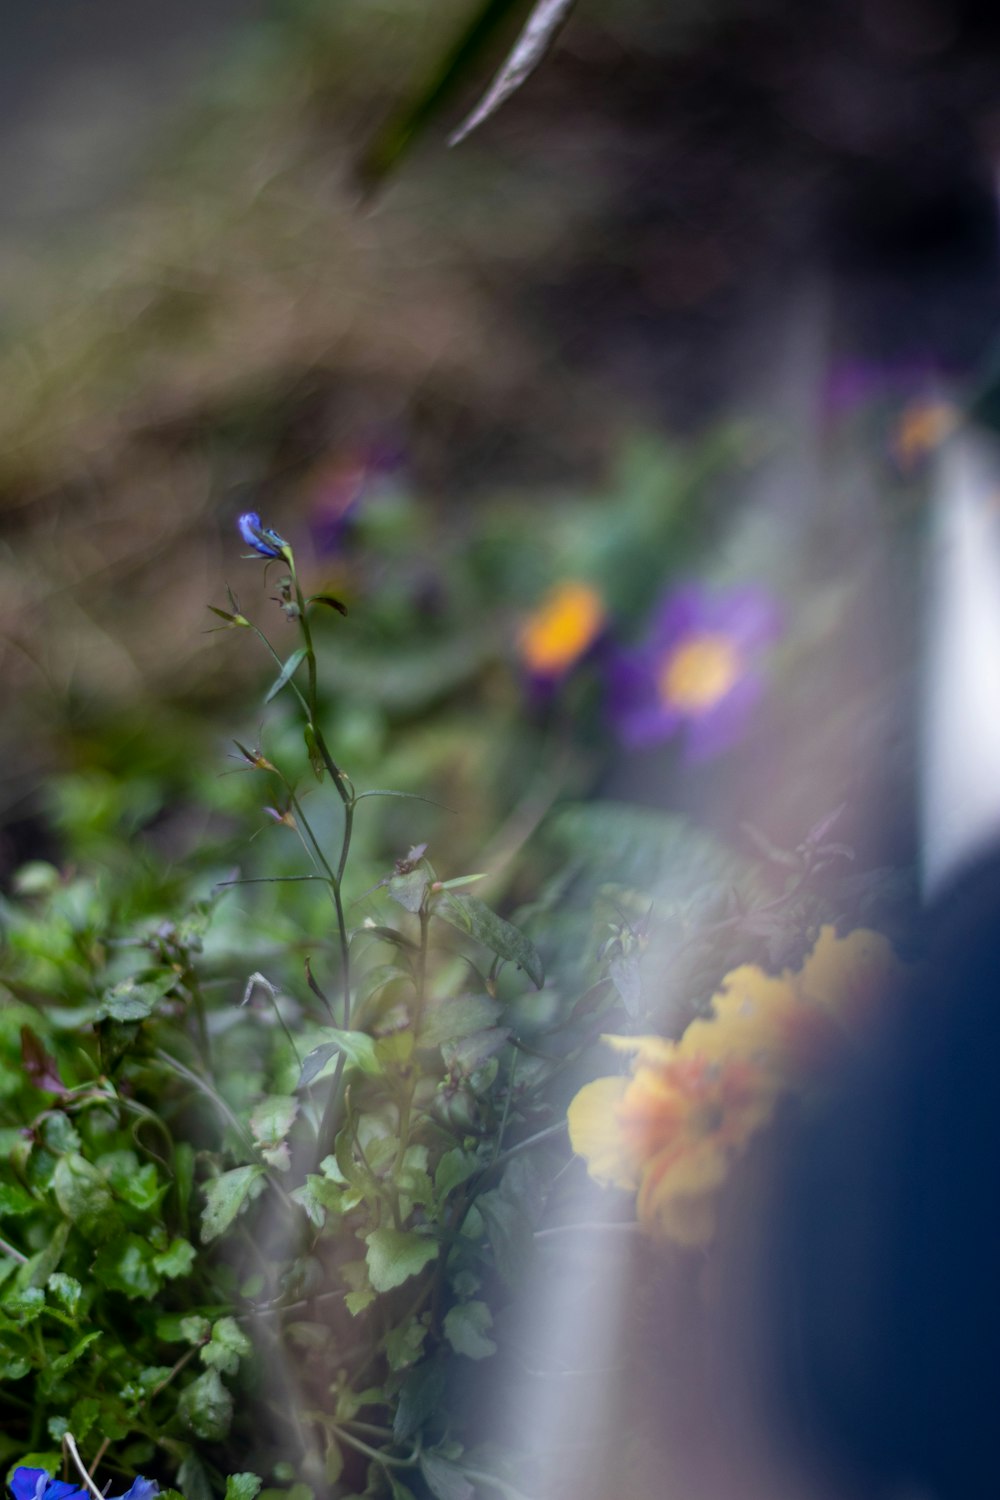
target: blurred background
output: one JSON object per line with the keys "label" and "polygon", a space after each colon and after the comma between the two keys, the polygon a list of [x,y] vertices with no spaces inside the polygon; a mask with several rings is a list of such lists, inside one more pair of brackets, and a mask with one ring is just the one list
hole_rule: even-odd
{"label": "blurred background", "polygon": [[[935,447],[967,410],[985,427],[996,421],[1000,15],[957,0],[615,0],[580,0],[526,86],[457,147],[447,139],[482,93],[528,8],[461,0],[182,0],[167,7],[108,0],[7,0],[0,99],[0,884],[30,895],[38,861],[102,872],[102,897],[130,915],[156,915],[231,874],[294,874],[302,863],[232,739],[310,776],[300,730],[280,698],[264,712],[274,664],[209,608],[243,611],[291,647],[265,568],[241,561],[235,518],[251,510],[293,543],[308,590],[336,596],[321,647],[327,737],[358,787],[393,787],[431,800],[369,802],[352,854],[352,913],[411,845],[427,840],[439,872],[486,871],[488,899],[539,921],[555,983],[524,1024],[533,1038],[583,990],[607,954],[623,1011],[678,1036],[734,964],[800,965],[822,923],[876,927],[905,952],[913,934],[923,547]],[[270,886],[220,905],[205,963],[232,990],[233,963],[295,963],[326,917],[303,885],[291,905]],[[683,1493],[725,1493],[734,1472],[690,1422],[698,1391],[674,1420]],[[675,1307],[632,1310],[677,1322],[682,1347],[701,1348],[689,1266]],[[633,1486],[655,1488],[656,1461],[640,1450]],[[45,945],[27,916],[15,936],[32,959]],[[516,1427],[535,1387],[506,1385]]]}
{"label": "blurred background", "polygon": [[[621,636],[635,640],[670,583],[709,570],[723,582],[756,579],[783,599],[793,628],[766,739],[672,792],[664,758],[610,753],[599,704],[574,709],[561,731],[584,784],[659,802],[675,795],[724,822],[756,811],[777,839],[801,836],[820,802],[881,805],[876,841],[910,853],[904,740],[914,612],[908,549],[919,523],[919,424],[892,432],[930,380],[980,389],[997,315],[992,81],[998,24],[970,5],[867,0],[799,10],[776,2],[580,4],[527,88],[458,148],[445,139],[478,96],[513,33],[500,27],[377,184],[363,179],[390,122],[418,103],[477,9],[467,4],[237,3],[141,9],[112,0],[51,0],[9,6],[2,92],[0,505],[2,509],[3,869],[118,817],[180,850],[192,802],[213,814],[232,794],[203,772],[256,668],[242,638],[206,634],[206,606],[234,576],[231,522],[248,505],[309,548],[310,568],[353,606],[334,675],[348,761],[380,760],[401,723],[436,724],[415,780],[482,760],[491,791],[469,840],[512,811],[519,740],[553,732],[550,709],[525,711],[518,624],[561,576],[585,574],[616,600]],[[483,703],[507,731],[500,766],[474,737]]]}

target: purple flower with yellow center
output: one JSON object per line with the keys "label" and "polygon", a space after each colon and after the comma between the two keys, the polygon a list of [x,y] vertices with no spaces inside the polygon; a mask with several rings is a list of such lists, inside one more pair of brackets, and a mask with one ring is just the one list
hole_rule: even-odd
{"label": "purple flower with yellow center", "polygon": [[244,543],[260,555],[269,559],[277,559],[283,557],[288,544],[280,535],[271,529],[263,526],[259,514],[255,512],[246,512],[238,518],[237,526]]}
{"label": "purple flower with yellow center", "polygon": [[523,623],[518,640],[519,655],[532,680],[539,686],[551,686],[563,678],[594,645],[604,629],[607,614],[601,596],[591,584],[577,580],[567,580],[554,585]]}
{"label": "purple flower with yellow center", "polygon": [[697,584],[678,587],[658,608],[646,640],[631,651],[620,652],[610,663],[609,712],[620,739],[632,749],[654,746],[684,731],[686,759],[703,760],[718,755],[738,739],[764,687],[759,667],[760,654],[779,634],[779,614],[772,597],[752,585],[713,594]]}

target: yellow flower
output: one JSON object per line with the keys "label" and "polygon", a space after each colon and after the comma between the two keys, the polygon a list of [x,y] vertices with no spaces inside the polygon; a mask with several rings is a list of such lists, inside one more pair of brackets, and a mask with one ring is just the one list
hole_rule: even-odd
{"label": "yellow flower", "polygon": [[692,1023],[677,1043],[654,1036],[604,1038],[615,1050],[632,1055],[631,1076],[601,1077],[580,1090],[568,1109],[569,1139],[595,1181],[637,1192],[637,1218],[646,1229],[685,1245],[707,1244],[715,1228],[715,1196],[733,1162],[769,1120],[780,1093],[805,1085],[816,1061],[846,1033],[858,1027],[902,971],[885,937],[861,929],[842,939],[826,926],[802,970],[771,977],[755,966],[744,965],[728,974],[713,1001],[711,1016]]}
{"label": "yellow flower", "polygon": [[566,581],[554,587],[524,623],[519,640],[520,655],[531,673],[538,678],[551,679],[564,675],[596,641],[605,624],[606,612],[600,594],[590,585],[577,581]]}

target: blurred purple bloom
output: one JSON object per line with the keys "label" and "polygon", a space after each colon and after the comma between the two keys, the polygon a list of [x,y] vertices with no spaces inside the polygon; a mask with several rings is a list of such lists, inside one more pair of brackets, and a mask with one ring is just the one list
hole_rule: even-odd
{"label": "blurred purple bloom", "polygon": [[320,557],[340,552],[351,533],[362,504],[379,480],[397,470],[402,465],[402,454],[398,446],[373,441],[328,454],[317,466],[308,482],[309,500],[309,527],[315,550]]}
{"label": "blurred purple bloom", "polygon": [[823,391],[823,405],[826,413],[835,418],[847,415],[871,403],[911,398],[935,389],[940,383],[945,373],[939,363],[928,357],[922,359],[916,358],[892,362],[858,359],[848,359],[833,364],[827,373]]}
{"label": "blurred purple bloom", "polygon": [[668,595],[655,614],[646,640],[632,650],[619,652],[610,662],[609,703],[610,717],[623,744],[636,749],[656,745],[684,730],[686,760],[706,760],[722,752],[740,737],[749,715],[761,695],[764,683],[756,665],[761,650],[774,640],[780,631],[779,612],[772,597],[751,585],[713,595],[697,584],[685,585]]}
{"label": "blurred purple bloom", "polygon": [[246,512],[238,518],[238,528],[244,543],[265,558],[281,558],[287,545],[283,538],[273,530],[262,526],[259,514],[255,512]]}

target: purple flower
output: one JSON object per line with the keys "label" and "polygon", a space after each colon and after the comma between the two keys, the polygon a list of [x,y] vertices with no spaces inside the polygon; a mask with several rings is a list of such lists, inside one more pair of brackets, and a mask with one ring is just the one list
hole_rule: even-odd
{"label": "purple flower", "polygon": [[[23,1467],[17,1467],[9,1483],[9,1488],[14,1500],[88,1500],[87,1491],[74,1484],[52,1479],[45,1470]],[[122,1497],[110,1497],[110,1500],[153,1500],[159,1493],[159,1485],[138,1475]]]}
{"label": "purple flower", "polygon": [[738,738],[764,686],[756,665],[761,651],[779,632],[779,615],[774,601],[763,591],[749,585],[713,595],[697,584],[680,587],[666,598],[655,613],[647,639],[633,650],[620,652],[610,663],[609,713],[620,738],[629,748],[646,748],[685,731],[685,759],[706,760],[724,751]]}
{"label": "purple flower", "polygon": [[238,520],[238,528],[244,543],[263,557],[274,559],[282,557],[287,544],[283,538],[273,530],[262,526],[259,514],[255,512],[241,514]]}

